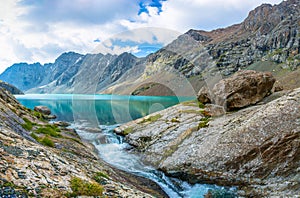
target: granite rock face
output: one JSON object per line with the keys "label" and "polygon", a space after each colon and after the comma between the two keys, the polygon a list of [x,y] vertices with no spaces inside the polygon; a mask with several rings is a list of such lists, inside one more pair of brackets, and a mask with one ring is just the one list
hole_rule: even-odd
{"label": "granite rock face", "polygon": [[214,86],[210,93],[206,87],[205,87],[200,90],[198,94],[198,100],[203,103],[208,103],[211,101],[215,104],[223,107],[228,111],[237,109],[254,104],[260,101],[269,94],[271,93],[275,79],[270,72],[259,72],[248,70],[244,70],[236,73],[232,76],[226,79],[224,79],[214,85]]}
{"label": "granite rock face", "polygon": [[[299,177],[300,155],[300,88],[266,104],[249,107],[233,113],[228,113],[222,116],[208,118],[207,109],[199,109],[197,105],[181,104],[163,111],[155,113],[161,115],[157,121],[147,122],[142,119],[125,124],[116,130],[120,133],[127,131],[126,140],[142,155],[144,160],[162,170],[169,175],[183,179],[192,183],[199,182],[217,184],[228,186],[236,185],[240,196],[269,197],[283,196],[292,197],[300,193]],[[145,117],[144,120],[152,120]]]}

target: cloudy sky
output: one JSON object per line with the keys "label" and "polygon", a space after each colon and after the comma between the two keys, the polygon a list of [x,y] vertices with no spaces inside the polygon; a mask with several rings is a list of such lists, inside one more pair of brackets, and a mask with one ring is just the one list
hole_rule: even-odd
{"label": "cloudy sky", "polygon": [[1,47],[0,68],[0,72],[14,63],[23,62],[33,63],[34,62],[39,62],[43,63],[52,62],[62,53],[66,51],[73,51],[84,54],[93,52],[114,53],[120,53],[128,51],[140,56],[152,51],[166,44],[179,35],[191,29],[198,29],[209,30],[230,25],[241,22],[247,15],[249,11],[263,3],[279,4],[281,0],[159,0],[6,0],[1,2],[0,11],[0,43]]}

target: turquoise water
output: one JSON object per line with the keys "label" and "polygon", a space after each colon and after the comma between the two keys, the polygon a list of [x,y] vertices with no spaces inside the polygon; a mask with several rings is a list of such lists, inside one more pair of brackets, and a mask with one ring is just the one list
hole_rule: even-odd
{"label": "turquoise water", "polygon": [[[138,156],[128,152],[130,146],[120,137],[113,133],[114,128],[123,123],[145,116],[149,114],[169,107],[184,101],[196,99],[192,97],[179,97],[171,96],[166,97],[146,96],[126,96],[104,95],[82,95],[52,94],[48,95],[42,94],[29,94],[27,95],[19,95],[15,97],[25,106],[32,109],[36,106],[40,105],[47,106],[51,109],[52,113],[56,115],[58,120],[71,122],[73,127],[82,138],[94,144],[99,153],[100,157],[107,162],[118,168],[134,174],[148,178],[154,181],[172,198],[180,197],[197,198],[203,197],[211,189],[224,191],[225,193],[230,192],[229,194],[221,197],[233,197],[231,192],[226,188],[213,185],[197,184],[191,185],[186,182],[173,178],[167,177],[161,172],[154,169],[153,167],[144,165]],[[101,128],[101,132],[96,133],[91,127]]]}
{"label": "turquoise water", "polygon": [[156,96],[130,96],[108,95],[80,95],[58,94],[30,94],[26,95],[19,95],[15,97],[25,106],[32,109],[38,105],[42,105],[47,106],[51,109],[52,113],[56,115],[58,120],[62,120],[72,122],[83,119],[88,121],[92,124],[97,126],[102,125],[109,125],[125,123],[131,120],[139,118],[174,105],[180,102],[193,99],[193,97],[186,97],[166,96],[162,97]]}

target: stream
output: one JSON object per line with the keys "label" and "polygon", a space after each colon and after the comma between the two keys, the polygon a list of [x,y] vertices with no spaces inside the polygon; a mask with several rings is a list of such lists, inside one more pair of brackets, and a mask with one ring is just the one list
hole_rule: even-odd
{"label": "stream", "polygon": [[[228,194],[233,197],[234,188],[230,189],[214,185],[202,184],[197,184],[193,185],[175,178],[167,177],[164,173],[142,163],[138,155],[128,152],[130,145],[123,141],[123,137],[114,134],[113,130],[121,124],[144,116],[150,113],[161,110],[186,100],[190,100],[191,98],[164,97],[142,96],[123,96],[95,95],[77,95],[59,94],[51,95],[39,94],[18,96],[17,99],[25,106],[32,109],[38,105],[48,106],[51,110],[53,114],[57,115],[57,120],[66,121],[72,123],[71,127],[75,129],[82,138],[94,144],[101,158],[105,161],[119,169],[126,171],[133,174],[147,178],[157,183],[165,192],[171,198],[183,197],[192,198],[202,198],[209,190],[213,190]],[[95,132],[95,128],[102,129]],[[222,197],[229,197],[227,196],[219,196]]]}

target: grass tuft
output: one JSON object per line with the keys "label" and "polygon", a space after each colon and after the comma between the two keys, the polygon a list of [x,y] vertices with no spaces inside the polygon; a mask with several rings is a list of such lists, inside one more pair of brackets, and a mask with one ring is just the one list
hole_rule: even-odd
{"label": "grass tuft", "polygon": [[98,183],[102,185],[105,185],[106,183],[106,179],[109,179],[109,176],[106,174],[102,172],[98,172],[94,175],[93,179]]}
{"label": "grass tuft", "polygon": [[176,123],[174,122],[180,123],[180,122],[177,118],[173,118],[172,117],[171,122]]}
{"label": "grass tuft", "polygon": [[70,184],[72,186],[70,186],[73,192],[70,196],[72,197],[83,196],[102,196],[103,192],[103,188],[100,184],[96,183],[87,182],[77,177],[75,177],[71,179]]}
{"label": "grass tuft", "polygon": [[155,122],[163,116],[160,114],[156,114],[156,115],[148,117],[149,118],[145,118],[139,123],[144,123],[148,122],[152,123]]}
{"label": "grass tuft", "polygon": [[127,135],[133,132],[133,127],[129,127],[125,129],[124,130],[122,134],[126,136]]}
{"label": "grass tuft", "polygon": [[198,125],[198,130],[202,128],[205,128],[209,126],[208,124],[209,120],[209,117],[204,117],[200,119],[200,123]]}
{"label": "grass tuft", "polygon": [[41,127],[36,130],[36,133],[39,133],[48,135],[52,137],[61,137],[63,136],[59,133],[60,131],[60,130],[57,126],[53,125],[48,125]]}
{"label": "grass tuft", "polygon": [[46,146],[53,147],[55,146],[53,141],[47,136],[44,136],[46,137],[42,137],[44,138],[40,140],[40,143]]}
{"label": "grass tuft", "polygon": [[29,131],[32,130],[33,126],[34,124],[35,126],[35,124],[31,122],[31,121],[26,118],[23,118],[23,119],[25,123],[21,125],[24,129]]}
{"label": "grass tuft", "polygon": [[55,145],[53,141],[52,141],[48,135],[44,136],[45,137],[40,137],[34,133],[32,133],[29,135],[33,138],[38,142],[45,146],[54,147]]}

